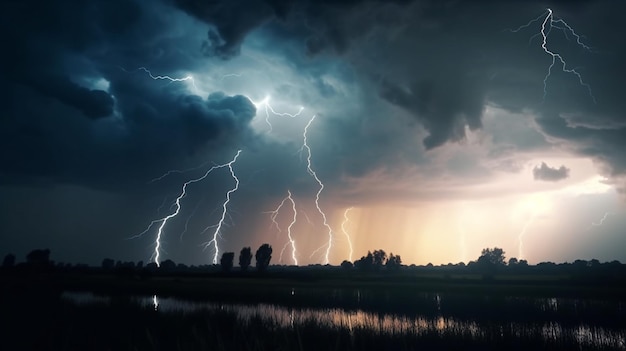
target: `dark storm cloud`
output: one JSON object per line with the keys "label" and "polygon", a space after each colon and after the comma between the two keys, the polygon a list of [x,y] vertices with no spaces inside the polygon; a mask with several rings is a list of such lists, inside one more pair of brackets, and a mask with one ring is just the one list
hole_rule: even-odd
{"label": "dark storm cloud", "polygon": [[[341,0],[298,1],[294,0],[260,0],[256,1],[240,0],[222,0],[209,2],[200,0],[170,0],[180,8],[195,17],[216,27],[208,31],[207,38],[202,47],[204,53],[209,56],[216,56],[227,59],[239,54],[241,45],[248,34],[259,27],[273,20],[279,20],[292,33],[281,33],[287,36],[300,35],[305,42],[309,54],[316,54],[328,48],[340,53],[346,50],[352,37],[365,35],[375,26],[391,22],[394,18],[385,18],[385,14],[374,12],[382,4],[410,3],[410,0],[381,1]],[[346,26],[346,16],[353,12],[361,12],[362,7],[367,9],[368,17],[365,22],[353,22],[351,26]],[[303,22],[295,25],[289,22],[294,20]],[[303,24],[308,29],[296,28]]]}
{"label": "dark storm cloud", "polygon": [[[237,54],[246,36],[257,28],[263,31],[268,49],[283,53],[299,66],[303,75],[311,74],[322,96],[333,97],[337,91],[316,78],[325,68],[316,67],[284,47],[296,47],[309,57],[334,57],[350,64],[361,81],[369,80],[381,99],[406,111],[429,133],[422,141],[426,151],[466,139],[466,130],[482,129],[485,103],[490,103],[513,112],[531,111],[534,115],[545,116],[556,110],[557,120],[567,113],[575,113],[582,124],[595,124],[594,116],[601,116],[605,125],[622,126],[624,105],[618,75],[610,73],[619,70],[626,58],[618,29],[592,25],[610,15],[612,23],[622,24],[618,17],[623,11],[623,3],[599,1],[504,2],[492,1],[406,1],[390,2],[368,1],[296,1],[283,3],[285,11],[276,17],[274,7],[261,1],[247,7],[248,2],[210,2],[179,1],[178,5],[186,11],[214,26],[230,56]],[[607,163],[611,172],[622,173],[624,158],[615,152],[624,138],[618,130],[606,131],[610,138],[586,138],[584,142],[574,137],[577,131],[562,131],[555,135],[545,128],[545,117],[537,121],[544,135],[518,140],[515,145],[495,134],[493,140],[503,144],[499,150],[509,153],[547,146],[544,136],[565,138],[576,151]],[[547,96],[543,96],[543,80],[552,59],[541,49],[539,33],[541,20],[518,32],[510,31],[546,12],[547,7],[553,8],[556,19],[562,18],[583,35],[582,39],[594,49],[591,53],[582,49],[555,28],[548,43],[568,59],[568,68],[577,67],[599,101],[596,105],[574,75],[561,73],[558,61],[547,81]],[[340,148],[368,155],[381,154],[377,159],[346,153],[343,158],[335,153],[324,155],[350,173],[355,174],[385,164],[397,150],[374,142],[368,134],[354,134],[361,121],[343,121],[343,132],[331,131],[340,141],[344,131],[352,136],[342,140]],[[389,117],[383,124],[405,123]],[[370,117],[343,117],[363,120]],[[602,134],[606,132],[597,131],[589,134]]]}
{"label": "dark storm cloud", "polygon": [[[612,143],[623,139],[618,131],[585,131],[586,135],[607,133],[616,136],[576,138],[578,131],[549,129],[548,124],[558,124],[562,112],[578,112],[586,116],[600,115],[619,126],[623,115],[616,74],[608,74],[624,60],[623,48],[612,48],[620,39],[598,27],[584,24],[618,12],[619,5],[605,6],[586,1],[542,3],[537,2],[407,1],[217,1],[171,0],[163,2],[109,1],[40,3],[4,2],[2,14],[8,45],[15,47],[18,56],[4,55],[2,65],[13,68],[2,86],[5,123],[3,145],[20,151],[44,165],[37,171],[50,175],[60,154],[71,149],[65,139],[88,145],[78,152],[64,154],[66,164],[74,164],[78,158],[108,166],[153,154],[169,160],[181,154],[190,155],[221,137],[235,146],[237,139],[252,142],[246,126],[254,112],[244,98],[227,100],[231,108],[216,112],[215,101],[192,96],[180,85],[151,81],[141,72],[131,71],[145,64],[160,72],[191,72],[202,65],[203,55],[231,58],[238,55],[246,37],[259,29],[268,49],[282,54],[316,85],[322,98],[334,98],[342,93],[318,77],[330,67],[318,58],[343,61],[353,69],[354,81],[378,105],[376,113],[385,116],[384,105],[396,106],[407,112],[428,134],[422,141],[425,151],[466,139],[466,130],[482,129],[486,101],[512,111],[532,110],[545,116],[545,109],[555,110],[556,121],[537,120],[545,135],[568,140],[578,152],[604,160],[616,174],[622,172],[621,157],[614,152]],[[398,125],[406,122],[391,117],[341,116],[345,121],[324,123],[336,137],[331,143],[344,154],[329,151],[318,162],[327,167],[338,167],[355,176],[395,160],[420,159],[419,149],[404,157],[390,157],[402,143],[382,131],[394,131],[379,127],[380,132],[354,133],[366,121],[375,132],[375,124]],[[518,27],[543,12],[548,5],[577,28],[581,28],[597,50],[591,54],[575,52],[575,45],[564,48],[575,53],[599,101],[595,106],[571,77],[556,74],[549,80],[546,101],[542,101],[543,78],[550,60],[532,37],[538,28],[513,34],[505,29]],[[38,168],[15,163],[22,158],[19,151],[5,158],[12,160],[3,170]],[[194,26],[169,4],[210,26]],[[109,90],[85,82],[102,76],[111,84]],[[80,116],[105,122],[97,127],[77,120]],[[94,134],[103,137],[102,124],[114,136],[93,142]],[[509,153],[515,152],[517,146],[503,140]],[[167,35],[182,26],[184,35]]]}
{"label": "dark storm cloud", "polygon": [[[237,54],[245,36],[254,29],[262,26],[279,40],[287,39],[300,42],[308,56],[328,53],[348,56],[352,53],[366,59],[378,56],[375,71],[366,73],[379,83],[379,93],[382,98],[411,112],[430,134],[424,141],[424,146],[428,149],[464,139],[466,125],[472,130],[480,128],[483,107],[486,100],[488,67],[478,56],[485,55],[483,48],[476,46],[476,34],[470,36],[470,40],[461,39],[462,25],[476,25],[467,20],[466,11],[483,12],[480,6],[464,3],[425,1],[344,1],[286,2],[282,8],[291,9],[278,18],[272,4],[263,2],[229,1],[205,2],[180,0],[176,3],[186,11],[216,27],[217,33],[209,32],[210,51],[221,57],[231,57]],[[385,67],[402,68],[401,77],[397,77]],[[360,47],[358,42],[364,40],[371,42],[371,48]],[[319,84],[322,94],[329,94],[328,86]],[[419,41],[419,51],[414,50],[414,41]],[[476,33],[483,33],[485,29],[475,28]],[[388,38],[397,34],[398,38]]]}
{"label": "dark storm cloud", "polygon": [[570,169],[563,165],[558,168],[554,167],[554,168],[549,166],[544,162],[542,162],[541,166],[536,166],[533,170],[533,176],[535,180],[549,181],[554,182],[565,179],[569,177]]}
{"label": "dark storm cloud", "polygon": [[285,11],[286,1],[247,1],[243,0],[229,1],[213,1],[209,2],[200,0],[175,0],[174,3],[182,9],[201,20],[217,27],[208,31],[207,39],[202,46],[203,52],[209,56],[217,56],[223,58],[229,58],[239,54],[241,45],[247,34],[258,26]]}
{"label": "dark storm cloud", "polygon": [[[35,169],[46,174],[82,158],[90,162],[114,165],[107,154],[113,154],[117,160],[145,159],[144,154],[165,155],[172,159],[179,153],[192,154],[209,141],[224,135],[246,133],[245,126],[253,112],[243,98],[228,101],[243,104],[226,113],[213,110],[209,101],[186,93],[183,86],[151,81],[135,68],[147,63],[160,72],[192,71],[198,64],[193,54],[211,53],[224,58],[234,57],[250,32],[261,29],[272,50],[282,50],[296,42],[302,53],[315,57],[328,57],[344,60],[353,66],[359,81],[370,80],[376,94],[388,104],[398,106],[413,116],[428,134],[422,141],[426,150],[465,139],[466,128],[473,130],[482,128],[483,105],[489,101],[511,110],[542,109],[542,80],[550,60],[538,47],[538,41],[528,42],[538,28],[519,33],[506,32],[541,14],[547,4],[531,3],[408,1],[211,1],[176,0],[168,2],[212,26],[209,36],[188,31],[205,38],[205,43],[164,35],[183,23],[168,19],[163,13],[173,10],[159,3],[135,1],[74,3],[70,1],[48,2],[4,2],[2,23],[8,34],[7,43],[17,48],[18,56],[3,55],[3,65],[14,68],[3,85],[6,113],[4,146],[25,152],[32,166],[18,165],[16,169]],[[390,157],[402,143],[383,132],[353,134],[366,118],[368,123],[399,124],[399,120],[347,115],[344,122],[327,122],[323,127],[332,129],[334,149],[345,150],[345,154],[327,153],[333,164],[354,176],[403,157]],[[592,113],[599,108],[592,106],[572,79],[557,76],[549,81],[549,92],[545,106]],[[572,130],[552,131],[542,119],[539,123],[546,134],[575,142],[578,150],[616,165],[621,159],[610,148],[620,137],[577,139]],[[608,119],[619,119],[618,89],[611,89],[616,75],[601,74],[598,80],[590,82]],[[581,1],[575,4],[560,2],[552,4],[556,12],[577,25],[601,17],[606,10],[594,10],[593,4]],[[292,54],[289,58],[316,82],[322,96],[329,98],[339,94],[337,89],[318,78],[328,67],[322,64],[312,68]],[[114,137],[94,142],[95,126],[76,120],[81,116],[104,120]],[[616,38],[586,25],[584,33],[600,48],[610,48]],[[84,76],[105,78],[111,83],[108,92],[85,83]],[[607,71],[616,66],[623,55],[619,52],[601,52],[596,55],[610,60]],[[76,145],[85,144],[80,153],[64,152],[72,149],[65,140],[74,140]],[[8,157],[13,161],[4,166],[8,170],[22,157],[19,151]],[[585,68],[598,70],[592,61],[584,61]],[[355,155],[352,151],[365,155],[380,155],[376,158]],[[573,93],[576,98],[574,104],[566,97]],[[594,72],[584,72],[586,77],[594,77]],[[63,153],[64,162],[55,161]],[[132,71],[125,73],[118,65]],[[376,113],[386,115],[380,108]]]}
{"label": "dark storm cloud", "polygon": [[220,92],[210,93],[208,97],[201,97],[187,92],[183,82],[176,85],[150,79],[145,73],[126,70],[160,58],[154,66],[167,72],[194,68],[187,56],[181,56],[179,46],[187,39],[171,40],[171,35],[164,35],[170,27],[183,23],[180,16],[167,16],[167,8],[157,3],[138,1],[94,1],[77,3],[72,1],[41,2],[35,1],[10,1],[2,3],[0,16],[6,44],[15,54],[1,55],[0,62],[6,73],[0,81],[2,112],[0,134],[0,148],[11,151],[0,153],[0,182],[66,182],[96,187],[117,188],[143,181],[164,168],[177,167],[180,161],[191,157],[202,148],[219,159],[220,150],[228,151],[242,144],[242,140],[253,138],[248,126],[256,111],[254,105],[244,96],[227,96]]}
{"label": "dark storm cloud", "polygon": [[[291,189],[298,201],[310,201],[318,186],[306,172],[306,161],[299,155],[301,130],[287,142],[257,133],[249,126],[257,108],[243,95],[272,89],[272,102],[305,106],[305,115],[318,114],[307,135],[313,152],[312,163],[325,185],[322,203],[330,211],[348,203],[424,199],[412,188],[428,188],[428,200],[459,196],[470,185],[491,181],[495,167],[519,173],[518,153],[539,154],[543,150],[564,148],[601,162],[610,177],[626,176],[626,120],[621,71],[626,58],[622,39],[624,2],[584,1],[502,1],[220,0],[161,0],[26,1],[11,0],[0,2],[0,28],[3,33],[0,84],[0,187],[3,209],[0,231],[15,231],[26,249],[36,238],[69,240],[81,234],[82,247],[98,245],[101,254],[115,252],[120,244],[109,239],[134,234],[167,209],[184,181],[202,174],[203,168],[155,182],[148,181],[168,171],[230,161],[238,148],[245,149],[234,168],[242,183],[231,204],[240,223],[231,230],[242,234],[229,244],[246,244],[258,232],[259,214]],[[553,68],[544,100],[543,81],[550,62],[537,37],[540,23],[514,34],[506,28],[516,28],[541,14],[548,7],[569,22],[595,50],[586,53],[553,28],[551,43],[577,67],[597,98],[596,104],[575,77]],[[210,214],[234,182],[224,167],[205,181],[194,184],[180,211],[186,216],[200,203],[192,235],[214,221]],[[250,69],[271,71],[263,81],[242,73],[240,91],[231,88],[228,96],[214,89],[200,93],[190,82],[156,81],[138,67],[147,67],[155,74],[182,77],[192,74],[201,88],[209,86],[209,76],[233,73],[249,63],[262,63]],[[513,124],[498,115],[485,119],[485,104],[517,113],[506,117],[538,116],[534,125]],[[467,147],[451,145],[465,140],[470,129],[480,141]],[[144,254],[153,237],[149,236],[129,252]],[[181,228],[186,218],[172,221],[167,240]],[[180,244],[182,260],[188,260],[188,247]],[[37,234],[40,223],[55,225]],[[547,166],[542,173],[563,174]]]}
{"label": "dark storm cloud", "polygon": [[452,75],[447,77],[441,77],[426,78],[416,83],[407,90],[388,84],[382,84],[381,96],[393,104],[403,107],[415,115],[430,134],[423,142],[427,150],[440,146],[449,141],[459,141],[465,139],[465,127],[469,126],[472,131],[482,127],[481,119],[484,103],[483,89],[479,88],[478,84],[468,81],[462,82],[456,79],[456,76]]}
{"label": "dark storm cloud", "polygon": [[[568,125],[566,119],[559,116],[550,115],[546,114],[537,119],[537,121],[543,132],[552,137],[567,142],[569,147],[579,154],[589,156],[600,162],[606,169],[607,175],[619,179],[626,175],[626,158],[623,151],[626,147],[626,128],[617,126],[599,129],[582,126],[574,126]],[[626,184],[621,180],[615,181],[622,192],[626,188]],[[621,115],[614,115],[615,119],[621,117]]]}
{"label": "dark storm cloud", "polygon": [[92,118],[101,118],[109,116],[113,113],[113,108],[114,102],[113,97],[106,92],[102,90],[87,89],[76,84],[65,78],[41,75],[31,81],[31,87],[43,96],[55,99],[69,107],[75,108],[81,112],[87,117]]}
{"label": "dark storm cloud", "polygon": [[573,19],[582,22],[583,18],[590,23],[595,18],[601,18],[608,23],[616,23],[616,27],[586,25],[584,34],[593,48],[592,52],[586,55],[590,59],[584,63],[583,77],[590,85],[597,102],[596,104],[588,97],[569,90],[551,90],[552,95],[537,119],[537,123],[546,135],[565,144],[569,148],[582,155],[591,157],[604,167],[606,175],[615,179],[614,181],[622,191],[626,188],[623,178],[626,173],[626,156],[622,151],[626,145],[626,103],[623,97],[623,82],[620,74],[615,72],[623,72],[623,64],[626,60],[626,47],[617,34],[626,30],[624,22],[619,18],[626,9],[624,3],[608,2],[592,2],[584,11],[572,13]]}
{"label": "dark storm cloud", "polygon": [[[610,176],[621,176],[626,173],[626,158],[622,152],[626,138],[626,116],[619,72],[626,61],[626,48],[618,35],[626,29],[619,17],[625,10],[625,3],[604,1],[552,2],[474,2],[470,1],[440,2],[417,1],[399,6],[379,6],[367,3],[374,12],[389,14],[394,20],[385,22],[371,20],[367,11],[337,7],[327,13],[325,23],[344,23],[335,27],[331,33],[347,43],[342,55],[350,60],[362,77],[369,77],[384,100],[409,112],[429,134],[423,141],[424,147],[430,149],[466,139],[466,129],[482,129],[485,102],[513,112],[521,113],[528,111],[537,116],[537,126],[552,142],[561,138],[559,144],[584,156],[590,156],[604,164]],[[544,96],[544,79],[552,58],[542,50],[539,34],[541,20],[518,32],[509,31],[546,12],[546,7],[552,8],[557,19],[562,18],[583,36],[582,40],[594,49],[587,51],[579,46],[569,37],[553,28],[548,44],[567,59],[567,69],[577,67],[585,83],[590,85],[591,93],[579,83],[578,77],[562,72],[559,62],[552,68]],[[545,148],[545,140],[527,140],[509,150],[532,149],[534,145]],[[353,22],[371,24],[366,28],[353,33]],[[620,28],[596,25],[600,21],[615,23]],[[494,139],[509,147],[510,142],[494,134]],[[338,52],[331,44],[319,51]],[[313,35],[320,30],[312,30]]]}

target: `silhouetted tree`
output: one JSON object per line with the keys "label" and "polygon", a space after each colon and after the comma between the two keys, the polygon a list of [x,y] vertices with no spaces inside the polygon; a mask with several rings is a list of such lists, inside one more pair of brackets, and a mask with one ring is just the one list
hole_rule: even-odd
{"label": "silhouetted tree", "polygon": [[519,263],[517,258],[513,257],[509,259],[508,264],[510,266],[515,266],[519,264],[517,263]]}
{"label": "silhouetted tree", "polygon": [[223,271],[227,272],[231,270],[234,264],[234,252],[224,252],[220,260],[220,264]]}
{"label": "silhouetted tree", "polygon": [[240,265],[242,271],[246,271],[250,265],[251,263],[252,257],[251,248],[249,247],[245,247],[240,251],[239,260],[239,267]]}
{"label": "silhouetted tree", "polygon": [[505,266],[505,260],[504,251],[500,248],[495,247],[492,249],[486,248],[482,250],[481,255],[478,259],[476,263],[477,268],[484,273],[483,279],[492,279],[495,272],[501,267]]}
{"label": "silhouetted tree", "polygon": [[373,251],[374,267],[378,269],[385,265],[387,259],[387,255],[384,250],[380,249],[382,250],[377,250]]}
{"label": "silhouetted tree", "polygon": [[266,270],[269,265],[271,258],[272,251],[272,247],[268,244],[262,244],[256,252],[255,257],[256,262],[256,266],[259,271],[263,271]]}
{"label": "silhouetted tree", "polygon": [[341,267],[345,269],[352,269],[354,265],[353,264],[353,263],[347,260],[343,260],[341,264]]}
{"label": "silhouetted tree", "polygon": [[400,267],[402,262],[401,259],[400,255],[395,255],[392,253],[390,253],[389,257],[385,265],[388,269],[396,270],[397,269]]}
{"label": "silhouetted tree", "polygon": [[160,271],[165,272],[171,272],[175,270],[176,266],[175,262],[170,259],[167,259],[160,264],[159,269]]}
{"label": "silhouetted tree", "polygon": [[7,254],[4,258],[2,266],[5,268],[13,267],[15,263],[16,258],[15,255],[11,254]]}
{"label": "silhouetted tree", "polygon": [[26,259],[27,263],[31,264],[32,265],[48,265],[50,262],[49,255],[50,257],[50,250],[48,249],[43,250],[41,249],[34,249],[36,250],[32,250],[28,255],[27,253]]}
{"label": "silhouetted tree", "polygon": [[374,258],[373,254],[369,251],[368,251],[367,255],[362,257],[354,263],[355,267],[360,270],[367,271],[371,270],[374,264]]}
{"label": "silhouetted tree", "polygon": [[108,258],[104,258],[106,259],[103,259],[101,266],[103,270],[111,270],[113,269],[115,264],[113,259]]}
{"label": "silhouetted tree", "polygon": [[505,252],[500,248],[495,247],[492,249],[486,248],[482,250],[481,255],[478,260],[478,264],[484,264],[496,266],[501,266],[505,265]]}

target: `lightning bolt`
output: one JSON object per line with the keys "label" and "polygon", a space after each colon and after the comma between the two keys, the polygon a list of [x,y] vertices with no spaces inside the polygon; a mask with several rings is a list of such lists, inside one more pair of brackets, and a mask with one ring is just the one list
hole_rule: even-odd
{"label": "lightning bolt", "polygon": [[541,28],[540,32],[532,36],[529,41],[538,36],[542,37],[541,47],[545,53],[551,56],[552,61],[543,80],[544,90],[543,98],[545,100],[547,93],[547,83],[552,71],[558,60],[560,63],[563,72],[575,75],[582,86],[586,88],[593,102],[596,103],[596,99],[592,92],[591,86],[584,81],[581,74],[574,68],[568,68],[565,60],[562,55],[548,48],[548,38],[553,28],[561,30],[569,41],[569,34],[576,38],[576,44],[586,50],[591,51],[590,47],[584,44],[581,40],[581,36],[575,32],[573,28],[566,23],[563,19],[554,17],[552,9],[548,8],[546,12],[538,17],[519,27],[509,31],[516,33],[531,26],[535,22],[541,21]]}
{"label": "lightning bolt", "polygon": [[349,245],[349,261],[352,262],[353,251],[353,247],[351,239],[345,227],[349,220],[348,215],[348,213],[354,208],[352,207],[349,208],[347,208],[344,212],[344,220],[341,225],[342,232],[343,232],[348,241]]}
{"label": "lightning bolt", "polygon": [[272,211],[265,212],[263,213],[267,213],[271,214],[270,218],[272,222],[271,226],[270,224],[270,230],[272,226],[276,227],[278,231],[278,233],[282,233],[282,231],[279,224],[276,220],[277,217],[282,207],[288,199],[288,195],[287,197],[283,198],[279,205],[278,204],[277,208]]}
{"label": "lightning bolt", "polygon": [[593,222],[587,227],[586,231],[590,231],[593,227],[597,227],[602,226],[609,216],[613,214],[614,213],[608,212],[606,212],[601,219],[597,222]]}
{"label": "lightning bolt", "polygon": [[[325,212],[321,208],[319,204],[320,196],[324,189],[324,185],[321,181],[312,167],[312,160],[311,162],[312,155],[311,150],[308,144],[307,134],[310,126],[316,117],[314,114],[313,116],[306,125],[304,129],[303,136],[303,145],[300,150],[302,151],[306,150],[307,154],[307,169],[308,173],[312,176],[319,185],[319,189],[316,195],[315,200],[315,204],[318,211],[322,217],[324,226],[328,229],[328,242],[321,247],[326,247],[325,258],[324,264],[329,264],[329,255],[332,248],[333,237],[333,233],[332,229],[328,223],[327,218]],[[316,249],[314,253],[318,251],[320,249]]]}
{"label": "lightning bolt", "polygon": [[274,130],[270,120],[270,114],[281,117],[297,118],[304,111],[304,107],[300,106],[296,113],[278,112],[273,108],[269,102],[271,98],[269,95],[262,100],[258,102],[254,101],[248,97],[249,100],[254,104],[257,109],[263,108],[265,112],[266,117],[265,121],[269,127],[268,133],[270,133]]}
{"label": "lightning bolt", "polygon": [[297,217],[297,211],[296,207],[295,202],[293,199],[290,191],[288,191],[288,197],[290,200],[292,205],[293,217],[291,222],[288,227],[288,238],[292,248],[292,259],[297,267],[298,263],[296,256],[296,249],[295,242],[292,236],[292,228],[295,223],[296,223]]}
{"label": "lightning bolt", "polygon": [[[228,214],[228,210],[227,209],[231,199],[231,195],[238,190],[239,186],[239,180],[235,173],[233,169],[233,165],[237,160],[240,154],[241,154],[241,150],[238,151],[234,158],[228,163],[221,166],[224,167],[228,167],[229,170],[232,177],[235,181],[235,186],[226,193],[226,199],[222,205],[222,214],[218,224],[214,226],[215,230],[212,236],[212,239],[205,244],[204,248],[207,249],[212,243],[214,250],[213,264],[217,264],[219,254],[218,237],[221,237],[221,230],[224,225],[225,220]],[[202,233],[204,233],[213,226],[210,226],[204,229]]]}
{"label": "lightning bolt", "polygon": [[147,184],[151,184],[159,181],[171,175],[172,174],[182,174],[186,173],[200,169],[207,167],[205,166],[210,162],[205,162],[200,165],[195,167],[190,168],[181,170],[174,169],[172,170],[168,170],[167,172],[160,176],[152,179]]}
{"label": "lightning bolt", "polygon": [[[140,67],[135,70],[135,71],[140,70],[148,74],[149,77],[154,80],[167,80],[173,83],[174,82],[182,82],[187,81],[191,82],[191,83],[197,93],[199,90],[195,83],[193,76],[189,75],[182,78],[175,78],[171,77],[168,75],[153,75],[151,71],[148,69],[144,67]],[[122,67],[118,66],[119,68],[128,73],[133,73],[129,71]]]}
{"label": "lightning bolt", "polygon": [[528,229],[534,222],[537,216],[537,211],[535,210],[534,209],[529,218],[524,225],[522,229],[518,235],[518,259],[524,259],[523,250],[523,239]]}
{"label": "lightning bolt", "polygon": [[607,218],[611,213],[610,212],[606,212],[602,218],[601,218],[599,222],[592,222],[591,225],[594,226],[601,226]]}
{"label": "lightning bolt", "polygon": [[202,181],[215,169],[227,167],[231,168],[232,173],[232,163],[234,163],[241,152],[241,150],[239,150],[233,160],[228,163],[214,166],[209,169],[200,177],[184,182],[181,188],[181,191],[176,199],[174,203],[175,210],[165,217],[151,221],[147,228],[142,232],[127,239],[134,239],[142,236],[150,230],[155,224],[160,223],[155,241],[155,247],[153,255],[153,261],[158,266],[160,266],[161,242],[163,231],[168,221],[176,216],[180,213],[181,205],[181,200],[186,196],[188,185]]}
{"label": "lightning bolt", "polygon": [[[265,121],[269,128],[268,133],[270,133],[274,130],[270,120],[270,115],[276,115],[274,116],[284,117],[295,118],[299,116],[304,110],[304,106],[299,106],[297,113],[278,112],[274,109],[270,103],[271,96],[268,95],[260,101],[256,102],[250,96],[245,96],[254,104],[257,109],[264,109],[266,117]],[[229,77],[241,77],[243,74],[235,73],[229,73],[231,74],[226,74],[221,77],[220,82]]]}
{"label": "lightning bolt", "polygon": [[296,254],[296,246],[295,241],[292,236],[292,226],[296,223],[297,219],[297,211],[295,202],[293,198],[290,190],[288,190],[288,195],[283,199],[279,205],[274,211],[270,211],[273,224],[278,229],[279,233],[282,232],[276,219],[279,212],[283,206],[287,201],[291,202],[293,214],[292,220],[287,229],[288,240],[281,251],[279,258],[279,262],[282,262],[282,258],[285,250],[291,244],[292,252],[292,259],[295,265],[298,265]]}

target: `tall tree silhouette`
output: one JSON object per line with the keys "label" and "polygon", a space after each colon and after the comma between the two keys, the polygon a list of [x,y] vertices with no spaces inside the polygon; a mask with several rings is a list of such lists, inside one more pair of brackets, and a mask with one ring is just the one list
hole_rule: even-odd
{"label": "tall tree silhouette", "polygon": [[272,251],[272,247],[268,244],[262,244],[256,252],[255,256],[256,262],[256,266],[259,271],[265,271],[269,265],[271,258]]}
{"label": "tall tree silhouette", "polygon": [[246,271],[250,265],[251,263],[252,257],[251,248],[249,247],[245,247],[240,251],[239,260],[239,267],[240,265],[242,271]]}
{"label": "tall tree silhouette", "polygon": [[234,252],[224,252],[220,260],[220,264],[223,271],[228,272],[231,270],[234,264]]}
{"label": "tall tree silhouette", "polygon": [[391,270],[399,269],[402,263],[401,256],[399,255],[395,255],[392,253],[390,253],[389,257],[385,265],[387,269],[393,269]]}

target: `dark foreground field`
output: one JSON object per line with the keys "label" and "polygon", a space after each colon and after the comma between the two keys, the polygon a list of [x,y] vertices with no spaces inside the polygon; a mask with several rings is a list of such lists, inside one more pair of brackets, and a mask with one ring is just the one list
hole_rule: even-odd
{"label": "dark foreground field", "polygon": [[[254,274],[164,275],[136,276],[83,272],[50,272],[31,274],[3,274],[0,308],[5,326],[2,330],[3,349],[13,350],[380,350],[626,350],[626,294],[619,278],[576,277],[557,275],[497,275],[486,279],[479,275],[385,275],[367,274],[346,276],[342,271],[303,273],[269,272],[263,275]],[[83,303],[67,298],[67,291],[92,291],[101,297]],[[156,297],[159,306],[148,303]]]}

